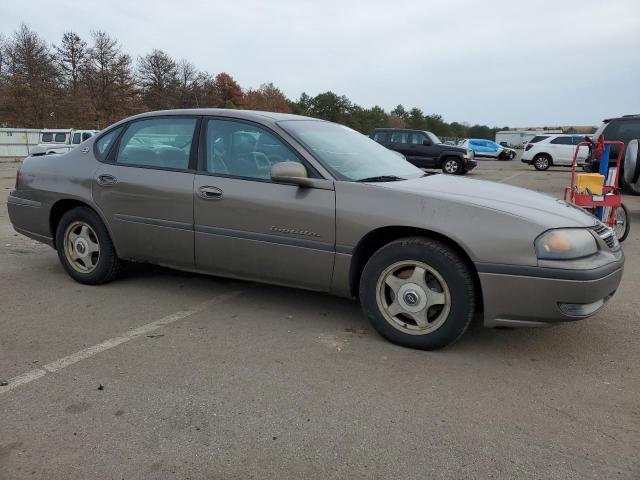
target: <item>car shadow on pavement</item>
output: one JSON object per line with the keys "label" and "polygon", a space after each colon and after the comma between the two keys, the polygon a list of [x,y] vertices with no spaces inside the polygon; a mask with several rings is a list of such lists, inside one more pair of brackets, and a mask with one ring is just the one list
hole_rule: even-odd
{"label": "car shadow on pavement", "polygon": [[[391,345],[375,331],[360,309],[358,301],[333,296],[325,293],[182,271],[149,264],[129,264],[120,278],[114,282],[114,286],[121,282],[140,282],[159,281],[164,288],[196,289],[200,291],[226,286],[231,286],[250,293],[251,302],[233,300],[246,313],[244,322],[263,322],[263,316],[281,317],[283,324],[274,323],[275,328],[285,328],[293,318],[297,330],[304,335],[316,335],[320,332],[329,335],[341,335],[345,333],[356,333],[360,336],[366,335],[367,341],[380,344],[386,351]],[[561,328],[566,332],[568,327],[535,328],[513,329],[509,328],[489,329],[482,328],[482,314],[476,314],[466,333],[455,343],[439,351],[438,354],[466,355],[502,351],[515,358],[535,354],[539,348],[541,353],[552,347],[545,343],[550,340],[562,349],[562,341],[552,340]],[[392,346],[397,349],[408,350],[403,347]]]}

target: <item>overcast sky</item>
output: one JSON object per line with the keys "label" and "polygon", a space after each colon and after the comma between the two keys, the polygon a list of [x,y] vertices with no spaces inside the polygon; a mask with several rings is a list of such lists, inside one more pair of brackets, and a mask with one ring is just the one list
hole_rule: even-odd
{"label": "overcast sky", "polygon": [[293,0],[98,0],[0,0],[0,32],[7,36],[23,21],[52,44],[58,42],[64,30],[72,30],[89,40],[91,30],[101,29],[116,37],[134,59],[158,47],[176,58],[187,58],[199,68],[213,73],[228,72],[246,89],[271,81],[295,100],[303,90],[312,96],[330,89],[367,108],[377,104],[388,110],[400,103],[407,107],[417,106],[428,113],[440,113],[446,120],[502,126],[523,126],[597,124],[605,117],[640,112],[640,0],[542,0],[523,2],[512,0],[405,1]]}

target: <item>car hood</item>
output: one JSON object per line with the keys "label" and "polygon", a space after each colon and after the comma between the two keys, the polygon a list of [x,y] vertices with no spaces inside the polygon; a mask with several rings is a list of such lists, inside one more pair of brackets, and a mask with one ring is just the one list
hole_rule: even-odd
{"label": "car hood", "polygon": [[449,151],[456,151],[462,153],[467,153],[468,148],[458,145],[450,145],[442,143],[437,144],[433,145],[442,149],[445,149]]}
{"label": "car hood", "polygon": [[596,222],[595,218],[583,210],[551,196],[523,188],[511,186],[489,181],[464,178],[450,175],[436,174],[419,178],[394,182],[377,183],[386,188],[431,198],[436,198],[490,209],[530,220],[547,228],[570,227],[592,227]]}

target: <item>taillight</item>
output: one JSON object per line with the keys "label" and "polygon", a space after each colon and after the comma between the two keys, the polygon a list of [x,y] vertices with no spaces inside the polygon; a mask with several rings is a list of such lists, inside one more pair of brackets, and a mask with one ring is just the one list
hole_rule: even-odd
{"label": "taillight", "polygon": [[525,151],[527,151],[531,149],[532,147],[533,149],[533,144],[529,143],[528,143],[525,148]]}
{"label": "taillight", "polygon": [[21,179],[21,175],[20,168],[18,168],[16,175],[15,186],[15,190],[18,190],[19,188],[20,181]]}

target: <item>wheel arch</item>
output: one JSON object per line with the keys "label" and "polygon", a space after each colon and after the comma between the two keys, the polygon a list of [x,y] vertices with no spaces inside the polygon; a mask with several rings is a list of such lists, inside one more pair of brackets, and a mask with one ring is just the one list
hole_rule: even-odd
{"label": "wheel arch", "polygon": [[478,272],[469,254],[459,243],[443,234],[424,228],[404,226],[385,226],[373,230],[365,235],[357,244],[352,254],[349,276],[349,287],[351,296],[357,297],[362,272],[367,262],[375,252],[388,243],[405,237],[420,236],[440,241],[456,251],[468,267],[474,280],[474,287],[478,295],[476,309],[481,312],[483,308],[483,296]]}
{"label": "wheel arch", "polygon": [[66,213],[74,208],[85,207],[96,213],[100,218],[107,230],[117,252],[117,246],[115,242],[110,228],[101,211],[94,206],[85,201],[74,198],[62,198],[64,199],[57,200],[51,207],[49,214],[49,226],[54,247],[55,249],[56,242],[55,237],[58,224],[62,218]]}
{"label": "wheel arch", "polygon": [[548,157],[550,166],[552,166],[554,162],[553,157],[552,155],[545,151],[542,151],[537,153],[532,157],[532,161],[535,161],[536,158],[541,156],[545,156]]}

